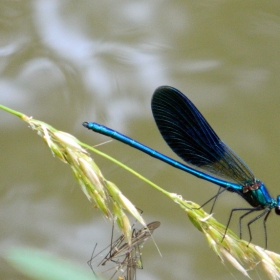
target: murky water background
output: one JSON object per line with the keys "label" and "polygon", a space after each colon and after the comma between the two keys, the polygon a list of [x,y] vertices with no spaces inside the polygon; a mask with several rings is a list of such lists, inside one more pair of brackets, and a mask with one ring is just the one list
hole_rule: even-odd
{"label": "murky water background", "polygon": [[[280,157],[279,143],[280,135],[280,93],[280,3],[273,1],[125,1],[70,1],[0,1],[0,103],[46,122],[92,145],[99,144],[109,140],[83,128],[82,121],[96,121],[111,127],[169,155],[176,158],[161,138],[154,123],[150,109],[151,96],[156,87],[166,84],[176,87],[186,94],[198,107],[222,139],[243,158],[259,178],[265,182],[274,196],[280,193],[279,175]],[[29,246],[47,251],[76,262],[90,272],[87,262],[96,243],[102,248],[110,242],[111,226],[87,200],[74,179],[69,168],[53,157],[40,138],[18,119],[0,110],[1,128],[0,253],[14,246]],[[159,256],[151,241],[147,243],[143,251],[144,271],[139,271],[137,279],[246,279],[229,265],[223,266],[207,244],[203,236],[192,225],[183,211],[176,205],[144,183],[103,158],[93,155],[106,178],[116,183],[135,205],[143,210],[146,221],[160,220],[162,225],[155,233],[155,239],[164,257]],[[217,192],[217,187],[174,169],[124,145],[114,141],[99,148],[133,168],[166,189],[183,195],[187,199],[201,204]],[[215,209],[215,217],[225,223],[231,208],[246,206],[240,197],[230,193],[221,196]],[[280,219],[272,213],[268,223],[269,249],[280,252],[279,233]],[[0,260],[1,279],[25,279],[5,262]],[[255,243],[264,246],[262,223],[256,223],[253,229]],[[259,270],[252,273],[252,279],[266,279]],[[232,229],[237,230],[237,218],[232,224]]]}

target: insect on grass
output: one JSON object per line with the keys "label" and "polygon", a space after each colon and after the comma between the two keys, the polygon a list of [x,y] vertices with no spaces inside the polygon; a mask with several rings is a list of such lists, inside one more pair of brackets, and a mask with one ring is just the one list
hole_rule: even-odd
{"label": "insect on grass", "polygon": [[96,273],[94,271],[94,263],[109,249],[108,253],[98,263],[96,267],[104,266],[106,265],[111,266],[106,270],[101,273],[101,275],[113,269],[116,271],[111,275],[110,279],[114,279],[115,275],[117,280],[136,280],[136,269],[143,269],[142,257],[141,249],[143,248],[144,244],[152,235],[154,230],[160,226],[160,222],[156,221],[150,223],[145,227],[141,228],[140,230],[134,229],[132,233],[131,244],[128,243],[123,235],[114,241],[111,241],[111,244],[101,251],[94,256],[95,247],[90,260],[88,262],[88,266],[89,264],[96,277]]}

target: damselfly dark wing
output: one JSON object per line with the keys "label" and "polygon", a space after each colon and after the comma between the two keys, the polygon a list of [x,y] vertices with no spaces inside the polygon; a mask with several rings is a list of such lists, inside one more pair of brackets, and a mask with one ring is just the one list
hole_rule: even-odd
{"label": "damselfly dark wing", "polygon": [[224,143],[220,139],[202,115],[190,100],[178,90],[172,87],[166,86],[162,86],[155,90],[152,100],[152,109],[153,115],[159,130],[166,142],[175,153],[185,161],[206,171],[242,185],[254,182],[255,178],[252,172],[242,160]]}

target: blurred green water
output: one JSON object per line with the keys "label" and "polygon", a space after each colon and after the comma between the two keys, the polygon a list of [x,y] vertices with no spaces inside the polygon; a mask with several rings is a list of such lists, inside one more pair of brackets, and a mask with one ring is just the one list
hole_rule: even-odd
{"label": "blurred green water", "polygon": [[[47,122],[59,129],[73,134],[92,145],[108,140],[83,129],[82,121],[96,121],[116,129],[158,150],[175,157],[161,138],[155,126],[150,110],[151,95],[156,87],[165,84],[177,87],[195,103],[222,139],[243,158],[259,178],[266,182],[273,195],[280,193],[278,184],[279,102],[279,72],[280,8],[278,3],[273,1],[244,2],[228,1],[56,1],[1,1],[0,8],[1,13],[0,54],[1,75],[0,82],[0,103]],[[109,244],[111,229],[110,224],[105,222],[98,211],[92,208],[80,190],[67,167],[54,158],[39,138],[21,122],[1,111],[1,135],[0,243],[0,253],[13,246],[30,246],[39,248],[77,262],[88,269],[86,263],[96,242],[102,247]],[[152,244],[144,246],[144,271],[139,272],[139,279],[222,279],[229,279],[233,277],[211,251],[203,238],[191,225],[186,216],[178,207],[132,176],[103,159],[95,158],[107,179],[116,183],[129,198],[142,210],[147,221],[158,220],[162,222],[161,228],[156,234],[156,240],[162,252],[162,259]],[[201,204],[217,191],[216,187],[173,169],[114,141],[99,148],[134,168],[166,189],[182,194],[186,198]],[[226,221],[231,208],[245,205],[241,198],[227,193],[220,198],[214,212],[221,221]],[[279,252],[277,229],[279,220],[273,214],[268,223],[269,248]],[[3,279],[24,279],[2,260],[0,266]],[[262,224],[254,226],[254,242],[263,246]],[[235,278],[243,279],[241,275],[228,265]],[[252,279],[260,277],[253,272]],[[237,230],[237,221],[232,228]]]}

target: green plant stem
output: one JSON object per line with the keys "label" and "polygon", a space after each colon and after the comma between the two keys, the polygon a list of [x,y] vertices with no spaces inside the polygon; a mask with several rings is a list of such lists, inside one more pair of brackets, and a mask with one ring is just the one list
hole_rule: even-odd
{"label": "green plant stem", "polygon": [[124,164],[108,155],[98,150],[93,147],[88,145],[81,142],[78,143],[85,148],[86,148],[103,157],[118,165],[124,169],[128,171],[150,185],[156,189],[169,197],[172,195],[172,194],[166,191],[157,185],[140,174],[134,170],[130,168]]}
{"label": "green plant stem", "polygon": [[9,108],[5,106],[0,104],[0,109],[1,109],[10,113],[24,120],[25,118],[29,118],[27,116],[19,112]]}

